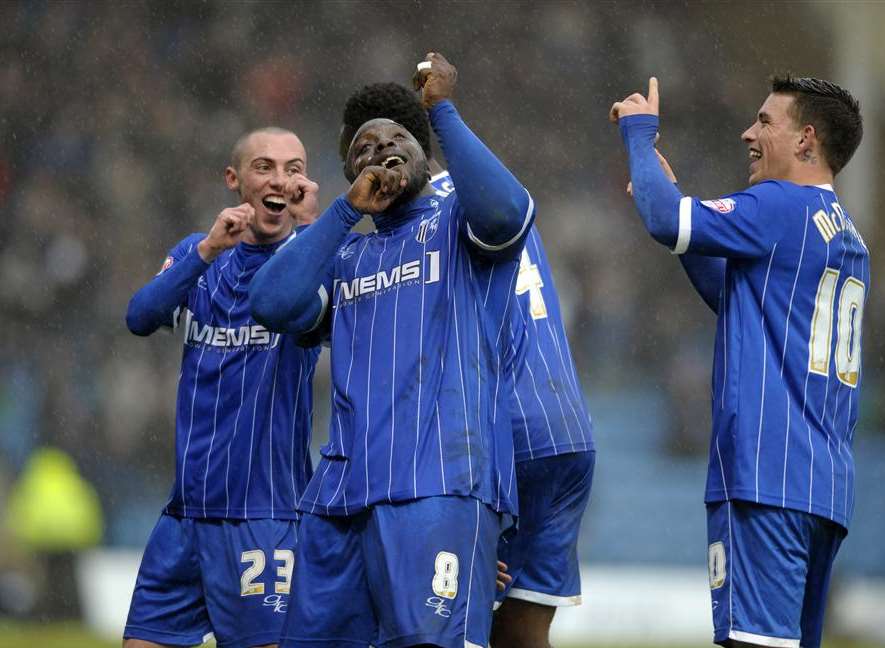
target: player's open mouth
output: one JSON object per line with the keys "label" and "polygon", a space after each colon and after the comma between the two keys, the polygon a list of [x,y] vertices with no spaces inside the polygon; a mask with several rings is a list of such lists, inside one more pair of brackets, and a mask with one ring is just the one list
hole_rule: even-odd
{"label": "player's open mouth", "polygon": [[286,207],[286,201],[282,196],[274,195],[263,197],[262,203],[269,212],[276,214],[281,213]]}
{"label": "player's open mouth", "polygon": [[756,160],[761,159],[762,155],[761,151],[754,149],[750,149],[749,152],[749,156],[752,161]]}
{"label": "player's open mouth", "polygon": [[395,155],[386,158],[380,165],[386,168],[389,169],[405,164],[405,161],[402,157]]}

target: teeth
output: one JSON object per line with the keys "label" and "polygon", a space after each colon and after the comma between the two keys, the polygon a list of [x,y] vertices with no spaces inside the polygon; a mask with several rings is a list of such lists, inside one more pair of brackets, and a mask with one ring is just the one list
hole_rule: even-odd
{"label": "teeth", "polygon": [[760,159],[762,156],[761,152],[753,150],[752,149],[749,153],[750,158],[753,159]]}
{"label": "teeth", "polygon": [[265,202],[276,205],[280,205],[285,206],[286,202],[285,199],[279,196],[268,196],[264,198]]}
{"label": "teeth", "polygon": [[405,160],[398,156],[393,155],[387,158],[382,162],[382,166],[389,169],[394,167],[398,165],[405,164]]}

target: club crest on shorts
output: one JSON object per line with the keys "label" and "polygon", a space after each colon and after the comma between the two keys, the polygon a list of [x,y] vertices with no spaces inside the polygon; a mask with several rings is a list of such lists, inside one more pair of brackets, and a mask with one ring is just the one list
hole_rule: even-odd
{"label": "club crest on shorts", "polygon": [[702,201],[702,204],[707,207],[715,210],[722,214],[726,214],[731,212],[735,209],[736,205],[735,201],[730,198],[720,198],[722,199],[717,199]]}
{"label": "club crest on shorts", "polygon": [[438,230],[439,222],[439,213],[437,212],[431,217],[420,222],[416,235],[416,241],[422,244],[425,244],[432,239]]}
{"label": "club crest on shorts", "polygon": [[726,566],[726,556],[723,542],[719,541],[712,543],[709,547],[708,562],[710,586],[711,590],[719,589],[724,585],[727,573]]}

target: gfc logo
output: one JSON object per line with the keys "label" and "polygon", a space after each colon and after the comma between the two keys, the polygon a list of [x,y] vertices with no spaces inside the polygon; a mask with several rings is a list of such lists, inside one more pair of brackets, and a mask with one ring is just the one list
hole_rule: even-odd
{"label": "gfc logo", "polygon": [[282,595],[274,594],[265,597],[263,601],[263,605],[269,607],[273,607],[273,611],[276,613],[285,613],[287,609],[287,602],[284,600]]}
{"label": "gfc logo", "polygon": [[445,618],[451,617],[451,610],[446,607],[444,598],[439,597],[429,597],[426,601],[425,605],[435,609],[435,614]]}

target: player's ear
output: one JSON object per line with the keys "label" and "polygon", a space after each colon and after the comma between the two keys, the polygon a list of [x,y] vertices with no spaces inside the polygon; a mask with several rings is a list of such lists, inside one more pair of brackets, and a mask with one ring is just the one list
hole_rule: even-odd
{"label": "player's ear", "polygon": [[233,191],[239,191],[239,180],[237,172],[233,167],[229,166],[225,168],[224,174],[226,186]]}
{"label": "player's ear", "polygon": [[810,124],[806,124],[800,131],[798,140],[796,146],[796,152],[798,157],[804,160],[808,159],[815,153],[819,143],[817,140],[816,133],[814,126]]}

